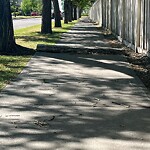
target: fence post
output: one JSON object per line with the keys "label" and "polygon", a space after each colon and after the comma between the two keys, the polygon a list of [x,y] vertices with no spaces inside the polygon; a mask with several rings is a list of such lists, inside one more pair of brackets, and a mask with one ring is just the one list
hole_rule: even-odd
{"label": "fence post", "polygon": [[100,0],[99,4],[100,10],[100,26],[102,26],[102,21],[103,23],[102,18],[102,0]]}
{"label": "fence post", "polygon": [[137,52],[143,53],[147,52],[150,56],[150,0],[97,0],[94,4],[90,11],[90,16],[92,20],[96,21],[105,28],[107,27],[109,29],[117,36],[119,40],[123,42]]}
{"label": "fence post", "polygon": [[111,16],[112,18],[111,13],[111,0],[109,0],[108,5],[108,17],[109,15],[108,22],[108,29],[111,30]]}
{"label": "fence post", "polygon": [[147,54],[150,58],[150,0],[148,0],[148,18],[147,16],[148,20],[148,27],[147,40]]}
{"label": "fence post", "polygon": [[[143,50],[144,46],[143,48],[143,31],[144,27],[143,29],[144,25],[144,0],[141,0],[141,17],[140,30],[140,46],[141,50]],[[141,51],[140,51],[141,54],[143,52]]]}
{"label": "fence post", "polygon": [[139,45],[140,47],[140,30],[141,16],[141,0],[135,0],[135,26],[134,30],[135,44],[135,52],[139,51],[138,50]]}

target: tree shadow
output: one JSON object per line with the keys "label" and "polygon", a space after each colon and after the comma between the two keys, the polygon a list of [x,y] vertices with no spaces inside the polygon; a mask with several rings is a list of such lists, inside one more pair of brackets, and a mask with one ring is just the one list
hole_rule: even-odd
{"label": "tree shadow", "polygon": [[29,55],[33,55],[35,52],[35,50],[30,48],[24,47],[20,45],[16,44],[14,50],[5,52],[0,52],[0,55],[13,56],[18,56]]}
{"label": "tree shadow", "polygon": [[[149,101],[143,90],[142,84],[134,76],[128,69],[126,63],[122,62],[122,58],[97,55],[63,54],[37,53],[29,63],[25,70],[20,75],[16,81],[11,82],[9,86],[0,93],[0,103],[1,125],[0,138],[2,142],[0,147],[4,149],[22,149],[43,149],[47,150],[52,149],[91,149],[89,150],[99,149],[103,146],[111,150],[111,145],[117,146],[121,146],[120,143],[125,144],[128,149],[147,149],[149,141],[150,124],[149,115],[150,111],[149,107],[141,107],[149,105]],[[95,145],[91,144],[92,141]],[[13,139],[13,143],[10,139]]]}
{"label": "tree shadow", "polygon": [[23,36],[25,35],[21,36],[23,35],[19,36],[16,36],[15,38],[20,40],[24,42],[31,42],[31,43],[33,42],[35,46],[35,41],[38,45],[38,43],[44,43],[42,42],[49,44],[53,44],[59,40],[61,34],[65,32],[61,31],[56,32],[58,31],[53,31],[53,34],[43,34],[39,32],[34,32],[33,35],[29,35]]}
{"label": "tree shadow", "polygon": [[[122,50],[119,48],[112,47],[103,36],[97,40],[102,40],[105,44],[94,48],[91,42],[94,42],[96,38],[92,38],[93,33],[97,37],[98,30],[93,32],[88,32],[89,28],[84,25],[83,29],[85,32],[77,32],[74,36],[81,33],[80,38],[86,37],[85,33],[89,34],[85,43],[82,43],[83,39],[74,38],[75,43],[79,43],[82,47],[69,46],[70,41],[64,41],[64,43],[69,45],[62,46],[57,43],[58,45],[50,47],[50,52],[58,52],[56,53],[50,53],[40,52],[36,53],[27,66],[15,81],[14,79],[0,94],[0,127],[0,148],[9,150],[9,149],[42,150],[56,149],[75,150],[99,150],[103,149],[118,150],[121,148],[136,150],[148,150],[150,140],[149,136],[150,130],[149,110],[150,102],[149,95],[146,94],[146,89],[130,68],[126,60],[122,55]],[[74,33],[65,33],[64,38],[68,37],[68,39],[72,37]],[[91,48],[84,48],[88,45]],[[87,41],[92,41],[88,43]]]}

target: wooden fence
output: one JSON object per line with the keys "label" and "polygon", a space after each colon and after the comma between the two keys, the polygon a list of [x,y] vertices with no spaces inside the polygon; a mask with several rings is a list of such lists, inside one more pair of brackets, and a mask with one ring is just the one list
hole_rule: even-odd
{"label": "wooden fence", "polygon": [[149,56],[150,56],[150,0],[97,0],[92,7],[89,15],[92,20],[99,23],[101,27],[102,26],[112,31],[112,33],[116,35],[119,40],[136,51],[136,52],[145,53]]}

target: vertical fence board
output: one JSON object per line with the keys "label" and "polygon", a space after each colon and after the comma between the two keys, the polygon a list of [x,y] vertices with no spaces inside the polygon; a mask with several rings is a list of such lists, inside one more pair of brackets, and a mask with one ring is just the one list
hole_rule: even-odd
{"label": "vertical fence board", "polygon": [[106,28],[110,30],[118,37],[120,41],[124,41],[124,43],[131,47],[131,48],[140,52],[144,52],[145,49],[147,53],[148,51],[149,53],[150,45],[150,0],[97,0],[92,7],[89,15],[92,20],[99,22],[99,24]]}
{"label": "vertical fence board", "polygon": [[148,55],[150,58],[150,0],[148,0],[148,20],[147,25],[148,23],[147,37],[148,35],[147,39],[148,45],[147,43],[148,48],[147,46],[148,51]]}

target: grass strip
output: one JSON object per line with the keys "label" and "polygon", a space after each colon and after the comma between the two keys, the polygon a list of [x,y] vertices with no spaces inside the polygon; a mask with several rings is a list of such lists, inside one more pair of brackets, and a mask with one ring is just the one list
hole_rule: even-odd
{"label": "grass strip", "polygon": [[[45,35],[40,33],[40,31],[41,25],[38,25],[25,28],[21,29],[15,30],[15,34],[16,42],[17,44],[27,48],[35,49],[38,43],[39,44],[47,44],[51,45],[56,43],[56,42],[60,37],[62,33],[66,32],[73,26],[74,26],[77,21],[74,21],[74,22],[67,24],[62,23],[62,28],[54,28],[54,22],[53,25],[53,34],[47,34]],[[20,56],[6,55],[0,55],[0,90],[2,90],[5,86],[7,84],[11,81],[9,80],[16,78],[19,73],[20,73],[32,56],[24,54],[25,55]]]}
{"label": "grass strip", "polygon": [[72,22],[68,23],[70,24],[64,24],[62,21],[62,28],[55,28],[54,26],[54,22],[52,23],[53,33],[51,34],[42,34],[40,33],[41,25],[37,25],[21,29],[19,29],[15,31],[16,43],[19,45],[29,48],[35,49],[38,43],[39,44],[54,45],[59,38],[60,38],[61,34],[66,32],[78,21],[74,21]]}
{"label": "grass strip", "polygon": [[10,80],[16,77],[18,73],[20,73],[26,64],[29,60],[31,56],[10,56],[2,55],[4,56],[0,56],[0,90],[8,83],[9,83]]}
{"label": "grass strip", "polygon": [[15,20],[16,19],[26,19],[37,18],[41,18],[41,16],[19,16],[13,17],[15,16],[11,17]]}

